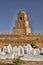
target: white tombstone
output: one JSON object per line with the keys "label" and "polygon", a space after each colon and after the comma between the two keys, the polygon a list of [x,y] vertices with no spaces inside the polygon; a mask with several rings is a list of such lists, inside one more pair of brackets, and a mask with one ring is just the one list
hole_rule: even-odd
{"label": "white tombstone", "polygon": [[13,51],[16,51],[17,50],[17,46],[14,46],[13,49]]}
{"label": "white tombstone", "polygon": [[7,46],[8,52],[9,54],[12,50],[12,46],[10,44]]}
{"label": "white tombstone", "polygon": [[41,48],[41,53],[43,53],[43,48]]}
{"label": "white tombstone", "polygon": [[4,46],[3,49],[4,52],[6,52],[6,46]]}
{"label": "white tombstone", "polygon": [[26,46],[24,44],[24,54],[27,54],[28,52],[28,50]]}
{"label": "white tombstone", "polygon": [[32,46],[29,44],[27,44],[27,46],[28,50],[32,50]]}
{"label": "white tombstone", "polygon": [[19,46],[18,49],[18,54],[19,56],[23,56],[24,54],[24,48],[21,46]]}
{"label": "white tombstone", "polygon": [[2,52],[1,49],[0,47],[0,49],[0,56]]}
{"label": "white tombstone", "polygon": [[37,48],[35,50],[37,53],[38,56],[40,53],[40,52],[39,48]]}
{"label": "white tombstone", "polygon": [[8,52],[7,46],[4,46],[3,48],[3,52],[5,53],[9,53]]}
{"label": "white tombstone", "polygon": [[35,49],[33,49],[30,51],[30,55],[37,55],[37,51],[36,53]]}
{"label": "white tombstone", "polygon": [[10,50],[11,51],[12,51],[12,47],[10,43],[8,46]]}
{"label": "white tombstone", "polygon": [[11,52],[9,46],[7,46],[8,53],[10,53]]}
{"label": "white tombstone", "polygon": [[30,54],[30,52],[32,49],[31,45],[29,44],[28,43],[25,47],[26,51],[27,49],[27,54]]}
{"label": "white tombstone", "polygon": [[1,53],[2,55],[6,55],[6,54],[3,50]]}
{"label": "white tombstone", "polygon": [[18,50],[17,46],[14,46],[12,52],[15,57],[18,56]]}
{"label": "white tombstone", "polygon": [[0,51],[1,53],[1,49],[0,47]]}
{"label": "white tombstone", "polygon": [[14,55],[12,54],[10,55],[8,55],[8,59],[14,59]]}
{"label": "white tombstone", "polygon": [[15,53],[19,52],[18,51],[18,50],[17,46],[14,46],[12,51]]}

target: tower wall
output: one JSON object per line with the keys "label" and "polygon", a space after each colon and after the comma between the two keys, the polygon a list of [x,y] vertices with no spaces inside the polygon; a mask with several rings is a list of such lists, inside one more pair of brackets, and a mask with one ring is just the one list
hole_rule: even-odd
{"label": "tower wall", "polygon": [[21,11],[18,13],[16,23],[14,27],[13,28],[13,34],[16,35],[27,35],[31,33],[30,26],[29,28],[27,17],[26,13],[22,10],[23,11]]}

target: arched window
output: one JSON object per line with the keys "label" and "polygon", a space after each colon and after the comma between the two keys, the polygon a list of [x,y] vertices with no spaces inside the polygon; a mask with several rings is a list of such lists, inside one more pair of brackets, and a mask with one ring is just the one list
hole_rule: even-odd
{"label": "arched window", "polygon": [[20,20],[22,20],[22,17],[20,17]]}

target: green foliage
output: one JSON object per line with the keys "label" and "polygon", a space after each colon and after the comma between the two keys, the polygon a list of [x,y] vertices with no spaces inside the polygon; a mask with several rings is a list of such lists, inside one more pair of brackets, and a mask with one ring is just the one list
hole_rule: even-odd
{"label": "green foliage", "polygon": [[37,46],[33,43],[29,44],[33,47],[31,48],[37,48]]}
{"label": "green foliage", "polygon": [[20,57],[16,58],[18,59],[14,59],[13,64],[16,65],[21,65],[22,61],[21,62]]}
{"label": "green foliage", "polygon": [[0,63],[0,65],[5,65],[2,63]]}
{"label": "green foliage", "polygon": [[0,65],[2,65],[1,62]]}

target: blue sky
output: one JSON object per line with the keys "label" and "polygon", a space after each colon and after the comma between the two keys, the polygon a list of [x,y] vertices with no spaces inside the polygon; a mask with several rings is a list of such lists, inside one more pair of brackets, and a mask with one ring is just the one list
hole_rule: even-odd
{"label": "blue sky", "polygon": [[17,15],[19,12],[20,11],[23,9],[27,14],[28,16],[28,20],[30,24],[31,29],[33,33],[43,33],[43,0],[0,0],[0,34],[2,32],[6,32],[4,33],[9,32],[11,33],[14,25],[15,25],[15,20],[16,22]]}

